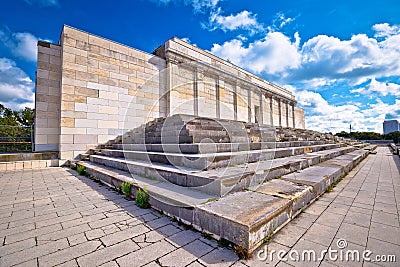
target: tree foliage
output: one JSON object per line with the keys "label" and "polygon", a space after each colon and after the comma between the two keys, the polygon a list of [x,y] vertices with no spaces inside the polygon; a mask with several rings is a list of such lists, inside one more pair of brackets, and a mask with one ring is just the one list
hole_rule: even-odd
{"label": "tree foliage", "polygon": [[31,140],[32,142],[32,127],[34,123],[34,109],[26,107],[21,110],[13,110],[4,106],[5,105],[0,104],[0,152],[14,152],[31,151],[32,147]]}
{"label": "tree foliage", "polygon": [[350,138],[360,140],[392,140],[396,143],[400,143],[400,133],[399,131],[390,133],[388,134],[381,134],[373,132],[352,132],[350,133],[348,132],[343,131],[339,133],[336,133],[336,136],[347,138]]}
{"label": "tree foliage", "polygon": [[0,125],[19,126],[32,126],[34,123],[34,109],[33,109],[26,107],[24,109],[20,110],[13,110],[4,106],[4,105],[0,104]]}

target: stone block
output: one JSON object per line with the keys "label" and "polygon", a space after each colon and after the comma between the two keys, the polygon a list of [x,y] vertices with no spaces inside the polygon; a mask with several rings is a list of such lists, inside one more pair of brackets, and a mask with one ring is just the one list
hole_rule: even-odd
{"label": "stone block", "polygon": [[120,79],[118,80],[128,81],[128,75],[115,73],[114,72],[110,72],[110,77],[114,79]]}
{"label": "stone block", "polygon": [[114,100],[118,100],[118,94],[114,92],[104,91],[99,91],[98,97],[102,99]]}
{"label": "stone block", "polygon": [[64,26],[63,29],[63,33],[62,33],[64,37],[68,37],[73,39],[85,42],[88,42],[89,40],[89,34],[72,28],[67,26]]}
{"label": "stone block", "polygon": [[112,114],[118,114],[118,107],[108,106],[99,106],[99,113]]}
{"label": "stone block", "polygon": [[61,127],[74,127],[75,119],[73,118],[61,118]]}
{"label": "stone block", "polygon": [[[63,53],[68,53],[81,56],[86,57],[88,56],[88,52],[80,49],[79,49],[67,45],[63,47]],[[64,62],[63,63],[64,65]]]}
{"label": "stone block", "polygon": [[106,70],[106,71],[110,71],[119,72],[119,67],[108,63],[103,62],[99,62],[99,69]]}
{"label": "stone block", "polygon": [[67,128],[63,127],[62,129],[61,127],[61,134],[86,134],[86,128]]}
{"label": "stone block", "polygon": [[97,136],[97,135],[92,134],[88,134],[84,135],[74,135],[74,142],[72,143],[79,144],[94,144],[98,143]]}
{"label": "stone block", "polygon": [[91,44],[95,45],[109,49],[110,47],[110,41],[103,38],[92,35],[90,35],[89,34],[88,39],[89,44]]}
{"label": "stone block", "polygon": [[99,120],[98,123],[97,127],[100,128],[118,128],[118,122],[116,121],[109,121]]}
{"label": "stone block", "polygon": [[93,128],[97,127],[97,120],[81,119],[76,119],[75,122],[75,127],[80,128]]}
{"label": "stone block", "polygon": [[74,137],[74,135],[70,134],[61,134],[60,137],[60,143],[65,144],[69,143],[73,143]]}
{"label": "stone block", "polygon": [[105,77],[99,76],[99,83],[102,84],[112,86],[118,86],[118,80],[113,79]]}
{"label": "stone block", "polygon": [[24,169],[32,169],[32,162],[30,161],[24,161]]}
{"label": "stone block", "polygon": [[92,82],[88,82],[87,84],[87,88],[100,90],[101,91],[107,91],[109,87],[108,85],[97,83]]}
{"label": "stone block", "polygon": [[74,102],[70,102],[62,101],[61,106],[61,110],[72,111],[76,110],[75,109],[75,107]]}

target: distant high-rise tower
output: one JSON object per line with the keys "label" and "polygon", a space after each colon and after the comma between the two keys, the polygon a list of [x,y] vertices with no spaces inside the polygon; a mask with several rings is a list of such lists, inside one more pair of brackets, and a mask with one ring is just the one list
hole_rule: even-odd
{"label": "distant high-rise tower", "polygon": [[397,131],[400,131],[400,125],[398,121],[396,120],[388,120],[383,122],[383,133],[386,134]]}

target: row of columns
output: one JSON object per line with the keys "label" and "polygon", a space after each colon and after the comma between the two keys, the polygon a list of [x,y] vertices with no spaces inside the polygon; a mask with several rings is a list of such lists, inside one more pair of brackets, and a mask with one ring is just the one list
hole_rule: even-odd
{"label": "row of columns", "polygon": [[[277,96],[270,93],[266,93],[259,89],[258,95],[259,101],[257,111],[252,102],[252,92],[256,92],[247,88],[248,121],[250,122],[267,123],[264,119],[264,114],[266,119],[269,112],[269,122],[268,124],[276,126],[284,126],[284,118],[285,120],[285,126],[290,127],[295,127],[295,102]],[[195,117],[199,115],[199,103],[198,99],[199,95],[199,72],[197,68],[194,68],[193,74],[193,90],[194,106],[193,108]],[[224,99],[221,99],[220,88],[221,83],[226,82],[219,77],[215,77],[216,105],[216,118],[221,118],[221,110],[220,101],[224,102]],[[238,97],[237,86],[235,82],[231,83],[233,86],[233,99],[234,119],[238,120]],[[278,114],[274,114],[274,101],[276,101],[278,108]],[[274,122],[274,116],[278,115],[278,121]],[[267,98],[270,104],[265,106]],[[289,116],[290,112],[292,121],[290,126],[290,120]],[[168,111],[171,103],[167,103]],[[252,113],[254,113],[254,120],[252,120]],[[169,75],[173,75],[171,72]],[[168,98],[167,102],[169,102]]]}

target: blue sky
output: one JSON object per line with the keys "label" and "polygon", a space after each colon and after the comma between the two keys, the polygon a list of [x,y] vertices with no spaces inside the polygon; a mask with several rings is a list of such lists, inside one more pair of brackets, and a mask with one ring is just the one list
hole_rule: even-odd
{"label": "blue sky", "polygon": [[145,51],[151,52],[169,38],[177,36],[232,62],[264,78],[290,90],[295,94],[299,105],[306,110],[306,127],[315,130],[337,132],[348,129],[351,123],[354,130],[382,132],[383,119],[400,119],[400,4],[398,0],[365,1],[343,0],[334,1],[298,0],[272,1],[184,0],[81,1],[66,0],[6,0],[1,3],[0,16],[0,103],[12,108],[33,107],[36,60],[36,41],[40,39],[57,42],[63,23]]}

